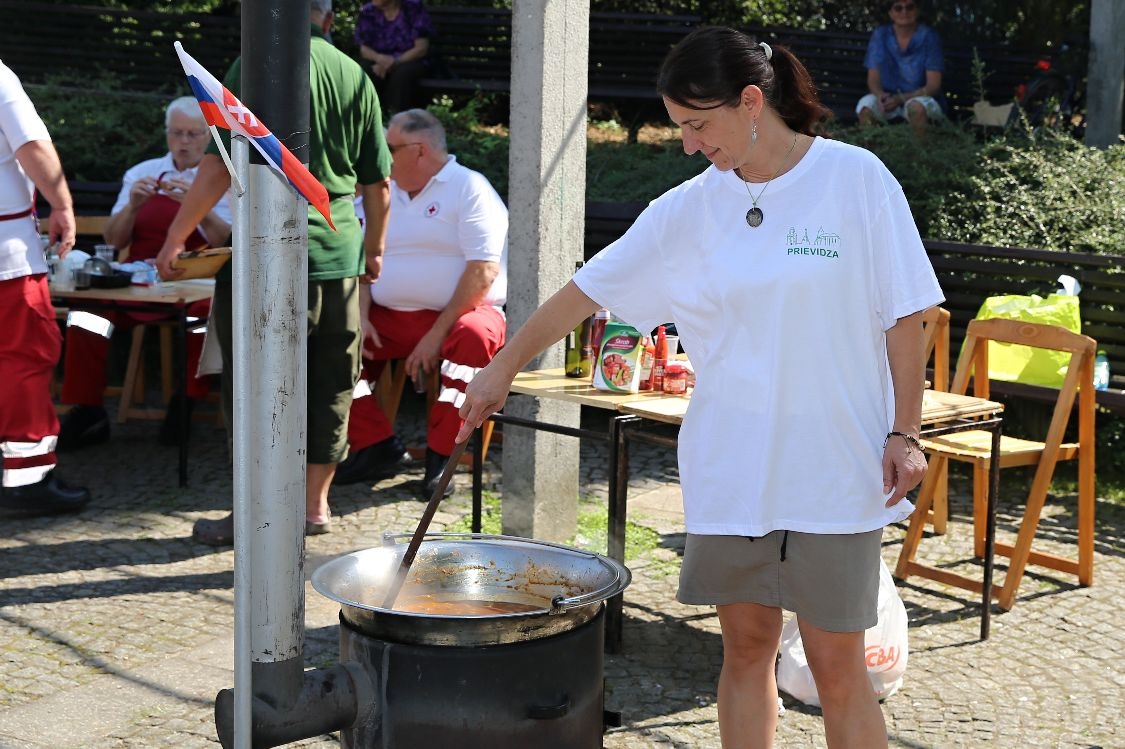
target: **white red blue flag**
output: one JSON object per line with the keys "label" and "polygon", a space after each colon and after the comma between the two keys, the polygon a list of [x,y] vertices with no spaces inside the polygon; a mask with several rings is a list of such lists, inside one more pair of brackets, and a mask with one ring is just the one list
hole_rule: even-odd
{"label": "white red blue flag", "polygon": [[209,125],[220,127],[247,138],[274,169],[283,174],[296,191],[318,210],[332,228],[336,228],[332,222],[327,191],[311,172],[265,127],[245,105],[184,50],[180,41],[175,41],[174,46],[205,119]]}

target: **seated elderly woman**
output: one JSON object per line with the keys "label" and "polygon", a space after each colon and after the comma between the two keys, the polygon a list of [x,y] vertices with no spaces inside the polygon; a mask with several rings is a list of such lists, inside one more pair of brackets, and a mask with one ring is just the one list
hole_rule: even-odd
{"label": "seated elderly woman", "polygon": [[[155,259],[164,241],[165,233],[179,207],[183,195],[194,178],[208,142],[208,129],[195,97],[186,96],[175,99],[167,106],[165,119],[168,154],[136,164],[124,174],[122,187],[104,231],[105,241],[120,248],[127,247],[129,261]],[[65,341],[64,376],[60,401],[73,406],[62,421],[57,449],[75,449],[107,440],[110,427],[103,400],[107,377],[106,368],[112,331],[164,319],[160,314],[132,312],[124,303],[113,309],[69,314]],[[189,250],[225,244],[230,235],[231,213],[225,196],[199,225],[188,244]],[[209,392],[209,379],[194,377],[202,348],[202,332],[188,335],[186,391],[189,405]],[[179,425],[173,421],[179,410],[170,408],[159,438],[165,443],[174,444],[178,439]],[[189,316],[207,316],[210,300],[196,303],[188,308]]]}
{"label": "seated elderly woman", "polygon": [[426,70],[426,58],[434,31],[431,19],[419,0],[372,0],[361,8],[356,26],[355,41],[359,45],[362,64],[372,75],[384,112],[391,114],[424,105],[419,99],[418,82]]}

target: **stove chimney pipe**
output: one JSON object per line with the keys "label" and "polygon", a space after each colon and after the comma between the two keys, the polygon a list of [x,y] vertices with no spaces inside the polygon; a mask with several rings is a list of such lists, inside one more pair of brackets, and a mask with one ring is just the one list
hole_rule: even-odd
{"label": "stove chimney pipe", "polygon": [[[317,669],[304,672],[302,688],[295,702],[283,705],[273,705],[259,695],[254,696],[252,709],[252,749],[266,749],[350,727],[360,721],[371,720],[367,713],[378,708],[374,690],[368,675],[357,663],[350,662],[327,669]],[[225,688],[218,693],[215,703],[215,718],[218,736],[224,749],[234,749],[234,690]]]}

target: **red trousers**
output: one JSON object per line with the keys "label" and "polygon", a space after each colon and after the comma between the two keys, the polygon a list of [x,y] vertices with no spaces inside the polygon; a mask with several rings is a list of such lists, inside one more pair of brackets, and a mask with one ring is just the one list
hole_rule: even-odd
{"label": "red trousers", "polygon": [[[61,401],[68,404],[98,406],[102,405],[104,391],[107,384],[107,361],[110,348],[110,338],[76,325],[67,325],[63,382]],[[195,378],[203,345],[204,336],[201,330],[188,333],[186,351],[186,393],[189,398],[203,398],[210,392],[209,377]],[[134,312],[124,305],[118,308],[96,311],[97,316],[110,321],[116,330],[128,330],[139,324],[149,323],[168,318],[149,312]],[[190,316],[201,317],[209,315],[211,302],[208,298],[189,305],[186,313]]]}
{"label": "red trousers", "polygon": [[[428,416],[427,443],[430,449],[443,455],[450,455],[461,423],[458,411],[462,401],[464,389],[478,370],[489,363],[505,342],[506,322],[502,312],[491,306],[480,306],[461,316],[447,335],[441,347],[442,358],[439,396]],[[363,350],[363,379],[375,382],[387,361],[406,358],[437,319],[438,311],[425,310],[405,312],[392,310],[373,304],[368,317],[380,336],[382,348]],[[355,452],[392,436],[395,432],[372,394],[353,399],[349,420],[348,434],[350,452]]]}
{"label": "red trousers", "polygon": [[3,486],[14,487],[37,483],[50,473],[56,462],[55,453],[59,424],[50,394],[50,381],[61,350],[61,339],[45,275],[39,274],[0,282],[0,318],[4,331],[0,336],[0,451],[3,457]]}

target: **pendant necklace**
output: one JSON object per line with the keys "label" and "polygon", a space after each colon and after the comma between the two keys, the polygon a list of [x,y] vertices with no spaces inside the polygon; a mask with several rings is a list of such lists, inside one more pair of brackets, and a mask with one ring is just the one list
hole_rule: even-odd
{"label": "pendant necklace", "polygon": [[[745,217],[746,222],[750,227],[755,228],[761,225],[764,219],[764,213],[758,206],[759,201],[771,182],[778,176],[784,167],[795,147],[797,141],[798,133],[794,131],[794,138],[790,146],[777,170],[772,177],[768,180],[759,193],[757,197],[754,197],[749,186],[749,182],[743,179],[743,183],[752,202],[752,208],[747,211]],[[741,172],[739,176],[741,180]]]}

